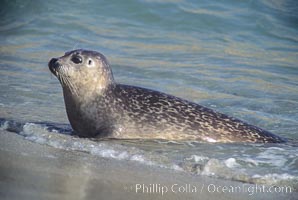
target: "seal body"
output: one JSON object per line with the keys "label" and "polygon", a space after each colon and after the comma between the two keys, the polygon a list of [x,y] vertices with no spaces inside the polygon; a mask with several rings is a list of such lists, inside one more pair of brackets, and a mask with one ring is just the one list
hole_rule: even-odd
{"label": "seal body", "polygon": [[160,92],[140,87],[118,84],[114,80],[112,72],[106,58],[100,53],[93,51],[88,51],[79,49],[67,53],[63,56],[58,58],[53,58],[49,63],[49,67],[52,73],[57,76],[62,86],[67,114],[72,127],[79,136],[88,137],[127,138],[135,139],[140,138],[156,139],[179,140],[191,140],[211,142],[256,142],[269,143],[284,142],[285,140],[267,131],[234,118],[217,112],[202,106],[177,97]]}

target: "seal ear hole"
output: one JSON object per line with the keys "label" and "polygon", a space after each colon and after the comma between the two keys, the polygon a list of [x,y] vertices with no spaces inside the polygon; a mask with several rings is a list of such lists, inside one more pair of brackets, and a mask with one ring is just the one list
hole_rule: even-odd
{"label": "seal ear hole", "polygon": [[90,66],[92,64],[92,60],[89,60],[88,63]]}

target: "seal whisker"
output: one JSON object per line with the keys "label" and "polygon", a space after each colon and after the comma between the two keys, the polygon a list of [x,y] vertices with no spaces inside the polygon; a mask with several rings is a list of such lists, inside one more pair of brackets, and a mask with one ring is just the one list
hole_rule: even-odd
{"label": "seal whisker", "polygon": [[64,81],[67,86],[69,86],[70,89],[72,93],[73,93],[77,96],[78,96],[77,87],[76,88],[75,84],[72,83],[69,79],[70,78],[64,77]]}
{"label": "seal whisker", "polygon": [[64,73],[57,73],[57,76],[59,80],[60,80],[62,85],[69,88],[72,93],[78,96],[78,94],[76,86],[71,82],[67,76],[63,76],[62,74]]}
{"label": "seal whisker", "polygon": [[64,81],[64,77],[61,75],[62,74],[57,72],[57,77],[60,82],[62,85],[63,87],[65,85]]}
{"label": "seal whisker", "polygon": [[77,47],[80,43],[75,43],[72,49],[76,49]]}

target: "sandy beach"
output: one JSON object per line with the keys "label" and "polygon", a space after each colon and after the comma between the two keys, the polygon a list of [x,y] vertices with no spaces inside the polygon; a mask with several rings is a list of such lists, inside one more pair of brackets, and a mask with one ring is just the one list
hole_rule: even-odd
{"label": "sandy beach", "polygon": [[266,191],[261,191],[262,188],[256,189],[256,185],[251,185],[238,182],[228,181],[202,176],[197,176],[178,171],[143,165],[138,163],[122,161],[98,157],[82,152],[67,151],[58,149],[44,145],[40,145],[26,140],[21,136],[13,133],[1,130],[0,139],[0,193],[1,199],[13,200],[14,199],[113,199],[219,199],[295,199],[297,193],[293,191],[291,193],[277,192],[271,188],[265,187]]}
{"label": "sandy beach", "polygon": [[[269,199],[298,199],[298,36],[298,14],[296,1],[204,1],[182,0],[98,1],[41,1],[1,1],[0,43],[0,200],[41,199],[58,200],[88,199],[92,200],[135,199]],[[48,64],[50,60],[75,49],[84,49],[100,52],[108,58],[116,83],[147,88],[172,95],[246,122],[289,140],[285,143],[264,144],[252,143],[213,143],[216,136],[210,133],[211,143],[204,143],[195,140],[187,141],[155,140],[143,140],[143,131],[132,130],[141,136],[140,140],[98,140],[94,138],[79,138],[73,134],[66,111],[61,84],[49,69]],[[148,116],[147,108],[135,107],[125,101],[122,107],[129,107]],[[202,118],[202,126],[206,120],[201,113],[197,116],[175,121],[183,124],[193,118]],[[211,120],[210,130],[220,125]],[[198,133],[209,137],[199,125]],[[117,111],[116,115],[122,116],[122,111]],[[130,121],[128,127],[138,122]],[[88,80],[82,73],[81,80]],[[161,116],[159,120],[167,121]],[[179,112],[184,113],[184,108]]]}

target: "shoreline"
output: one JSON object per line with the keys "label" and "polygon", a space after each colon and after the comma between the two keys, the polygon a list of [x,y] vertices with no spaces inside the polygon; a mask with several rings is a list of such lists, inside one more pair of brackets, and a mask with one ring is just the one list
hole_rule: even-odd
{"label": "shoreline", "polygon": [[[233,181],[213,178],[205,176],[195,175],[177,171],[151,166],[143,165],[139,163],[128,161],[118,160],[111,158],[103,158],[82,152],[62,150],[24,140],[22,136],[2,130],[0,130],[0,196],[4,199],[133,199],[217,199],[221,200],[228,199],[294,199],[297,195],[296,191],[286,192],[285,188],[279,192],[269,186],[255,185]],[[260,188],[264,187],[264,191]]]}

